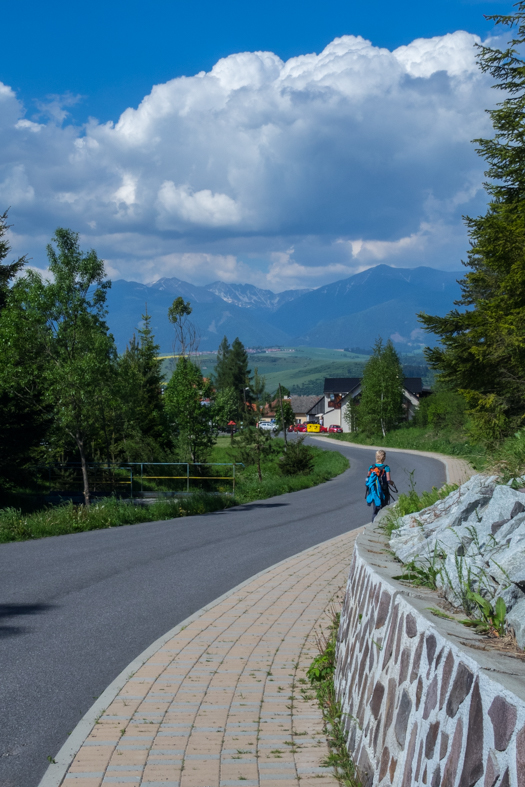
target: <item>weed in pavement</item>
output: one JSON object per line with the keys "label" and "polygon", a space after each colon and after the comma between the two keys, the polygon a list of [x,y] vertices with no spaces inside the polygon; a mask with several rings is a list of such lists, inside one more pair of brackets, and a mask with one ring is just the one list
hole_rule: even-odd
{"label": "weed in pavement", "polygon": [[328,631],[328,637],[324,634],[317,635],[317,646],[320,654],[315,657],[308,670],[307,675],[315,692],[323,714],[324,728],[330,752],[323,764],[334,768],[335,775],[344,787],[363,787],[357,769],[347,749],[341,704],[337,699],[334,682],[334,677],[336,665],[336,639],[339,626],[340,614],[332,610],[332,618]]}

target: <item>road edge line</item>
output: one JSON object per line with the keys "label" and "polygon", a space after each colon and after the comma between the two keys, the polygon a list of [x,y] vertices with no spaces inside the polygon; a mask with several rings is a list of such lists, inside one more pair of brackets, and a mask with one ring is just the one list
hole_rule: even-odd
{"label": "road edge line", "polygon": [[[277,568],[290,560],[338,539],[352,531],[351,529],[344,533],[315,545],[280,561],[255,574],[229,590],[182,621],[156,640],[127,665],[103,692],[78,723],[56,755],[54,762],[49,765],[37,787],[60,787],[71,763],[92,730],[97,720],[115,698],[127,682],[131,673],[135,672],[167,642],[188,625],[244,587],[268,572]],[[360,530],[363,526],[353,529]]]}

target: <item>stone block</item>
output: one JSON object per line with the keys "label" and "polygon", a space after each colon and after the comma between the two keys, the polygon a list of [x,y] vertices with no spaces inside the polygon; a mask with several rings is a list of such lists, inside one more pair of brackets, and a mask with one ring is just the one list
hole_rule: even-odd
{"label": "stone block", "polygon": [[525,649],[525,598],[516,603],[507,615],[507,622],[514,630],[517,643],[520,648]]}
{"label": "stone block", "polygon": [[525,725],[516,736],[516,762],[517,784],[518,787],[525,787]]}
{"label": "stone block", "polygon": [[377,720],[379,716],[382,703],[385,691],[385,686],[381,682],[377,682],[374,688],[370,704],[371,710],[374,717]]}
{"label": "stone block", "polygon": [[440,722],[436,721],[429,727],[425,741],[425,756],[427,760],[431,760],[433,758],[438,735],[440,727]]}
{"label": "stone block", "polygon": [[403,690],[395,723],[394,732],[398,743],[401,749],[404,749],[406,740],[407,728],[412,708],[412,702],[406,690]]}
{"label": "stone block", "polygon": [[450,751],[444,770],[442,783],[438,783],[438,787],[454,787],[459,764],[463,741],[463,723],[461,718],[459,718],[455,729]]}
{"label": "stone block", "polygon": [[497,760],[492,751],[490,751],[487,758],[487,763],[485,771],[484,787],[494,787],[494,786],[500,775],[499,766]]}
{"label": "stone block", "polygon": [[517,710],[515,706],[506,701],[504,697],[500,696],[496,696],[493,701],[488,712],[490,718],[493,726],[495,748],[499,751],[505,751],[515,728],[517,717]]}
{"label": "stone block", "polygon": [[447,715],[452,718],[456,716],[458,709],[470,692],[473,681],[473,673],[460,661],[447,702],[446,709]]}
{"label": "stone block", "polygon": [[469,713],[467,736],[462,772],[459,783],[459,787],[474,787],[484,773],[483,760],[484,723],[483,714],[483,705],[479,685],[479,680],[476,680],[473,687]]}

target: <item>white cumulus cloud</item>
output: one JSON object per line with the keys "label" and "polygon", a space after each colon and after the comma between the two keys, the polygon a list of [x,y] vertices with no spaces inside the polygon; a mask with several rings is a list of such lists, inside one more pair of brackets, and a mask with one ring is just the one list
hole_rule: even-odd
{"label": "white cumulus cloud", "polygon": [[109,261],[113,275],[144,280],[155,278],[155,273],[185,277],[198,283],[225,276],[275,287],[312,286],[347,275],[378,260],[397,265],[425,264],[456,269],[468,243],[460,215],[483,210],[483,162],[476,156],[471,139],[491,133],[485,109],[498,99],[474,62],[477,37],[460,31],[440,37],[417,40],[392,52],[354,35],[335,39],[322,52],[302,55],[284,62],[272,52],[243,52],[222,59],[209,71],[155,85],[136,108],[127,108],[115,122],[101,123],[93,119],[81,127],[63,123],[67,118],[63,97],[51,97],[41,114],[29,118],[12,89],[0,82],[0,207],[12,205],[10,218],[36,264],[45,267],[43,237],[49,237],[57,226],[69,226],[81,233],[83,245],[92,246]]}

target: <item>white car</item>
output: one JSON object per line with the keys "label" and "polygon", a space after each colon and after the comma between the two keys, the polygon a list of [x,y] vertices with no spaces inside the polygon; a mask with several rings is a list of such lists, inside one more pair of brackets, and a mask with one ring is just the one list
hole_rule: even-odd
{"label": "white car", "polygon": [[274,430],[276,427],[275,423],[267,422],[258,422],[258,427],[265,430]]}

